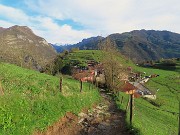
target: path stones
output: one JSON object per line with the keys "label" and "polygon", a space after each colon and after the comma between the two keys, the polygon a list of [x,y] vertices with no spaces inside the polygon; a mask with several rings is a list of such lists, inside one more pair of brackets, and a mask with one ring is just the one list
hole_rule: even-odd
{"label": "path stones", "polygon": [[[83,128],[84,132],[89,132],[89,133],[94,131],[99,132],[102,130],[108,130],[107,126],[108,127],[110,128],[110,124],[108,123],[111,121],[107,119],[109,119],[111,115],[108,111],[108,105],[110,104],[107,100],[106,103],[101,103],[96,106],[96,107],[91,110],[88,110],[87,113],[84,113],[82,112],[78,114],[79,118],[78,124],[80,124]],[[107,98],[107,96],[104,97]]]}
{"label": "path stones", "polygon": [[82,112],[77,115],[81,118],[86,118],[88,115]]}
{"label": "path stones", "polygon": [[125,125],[124,119],[125,118],[123,113],[120,113],[117,108],[115,104],[115,103],[110,96],[103,93],[101,93],[101,97],[102,96],[104,100],[95,107],[94,108],[87,111],[87,113],[80,113],[78,114],[79,118],[79,120],[78,124],[82,127],[81,134],[82,135],[128,135],[125,131],[124,125]]}
{"label": "path stones", "polygon": [[79,124],[83,122],[84,120],[84,118],[81,118],[78,122]]}
{"label": "path stones", "polygon": [[107,130],[107,127],[111,125],[107,124],[109,123],[103,122],[99,124],[98,127],[100,130]]}

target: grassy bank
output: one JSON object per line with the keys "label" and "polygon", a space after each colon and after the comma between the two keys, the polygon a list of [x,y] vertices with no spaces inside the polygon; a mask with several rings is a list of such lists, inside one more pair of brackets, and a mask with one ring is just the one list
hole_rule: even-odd
{"label": "grassy bank", "polygon": [[65,115],[66,112],[71,112],[76,114],[81,111],[85,107],[89,107],[96,102],[100,101],[100,97],[98,91],[94,89],[89,90],[89,84],[83,84],[83,91],[81,94],[79,91],[79,82],[74,80],[70,78],[63,78],[63,91],[61,94],[59,91],[59,78],[57,77],[51,76],[34,71],[26,69],[21,68],[10,64],[0,63],[0,80],[5,94],[2,96],[0,96],[0,134],[4,135],[11,134],[15,135],[20,134],[24,135],[31,134],[36,130],[43,130],[50,125],[51,125]]}
{"label": "grassy bank", "polygon": [[[180,91],[180,86],[177,84],[180,84],[180,78],[178,70],[176,71],[161,70],[159,69],[146,68],[136,67],[134,66],[135,69],[142,72],[146,72],[148,74],[156,74],[160,75],[159,77],[150,79],[150,80],[146,85],[148,88],[156,93],[157,99],[153,101],[141,98],[134,98],[133,127],[139,129],[141,135],[150,135],[154,134],[161,135],[171,135],[178,134],[178,117],[179,109]],[[126,110],[127,103],[129,99],[129,95],[123,94],[125,93],[120,93],[120,96],[118,97],[120,101],[116,101],[120,109]],[[129,110],[127,110],[128,115],[127,120],[129,123]],[[122,95],[124,98],[123,103],[120,102],[122,98]],[[158,91],[156,90],[159,89]]]}

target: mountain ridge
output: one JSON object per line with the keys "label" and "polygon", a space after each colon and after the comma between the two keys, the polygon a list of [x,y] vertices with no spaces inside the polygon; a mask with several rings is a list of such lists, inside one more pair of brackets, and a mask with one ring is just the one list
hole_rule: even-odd
{"label": "mountain ridge", "polygon": [[[91,41],[89,37],[88,44],[85,42],[87,40],[82,40],[82,41],[74,45],[70,45],[65,47],[66,50],[71,50],[69,49],[74,48],[78,47],[81,50],[89,50],[98,49],[98,46],[103,45],[103,41],[104,43],[108,38],[114,42],[121,53],[135,62],[141,62],[149,60],[158,60],[162,58],[168,59],[169,58],[179,58],[180,56],[180,34],[174,32],[166,31],[167,30],[161,31],[151,30],[147,30],[141,29],[143,30],[134,30],[129,32],[119,33],[115,33],[110,35],[105,38],[96,38],[95,44]],[[61,46],[60,45],[61,51],[63,51],[63,47]]]}
{"label": "mountain ridge", "polygon": [[131,58],[134,62],[149,60],[157,60],[163,58],[176,58],[180,57],[180,54],[178,50],[180,50],[180,34],[174,33],[167,31],[144,30],[143,30],[135,30],[133,31],[120,34],[112,34],[108,36],[111,40],[115,41],[116,44],[119,49],[120,52],[124,55]]}
{"label": "mountain ridge", "polygon": [[0,57],[0,61],[8,62],[14,64],[21,66],[30,68],[38,70],[42,70],[51,60],[55,58],[56,54],[55,50],[52,47],[45,39],[34,34],[32,30],[29,27],[25,26],[20,26],[16,25],[8,28],[0,28],[0,50],[1,52]]}
{"label": "mountain ridge", "polygon": [[92,37],[84,39],[78,43],[74,44],[70,44],[62,45],[60,46],[56,44],[52,44],[52,45],[57,52],[63,52],[65,50],[69,50],[73,48],[79,48],[81,50],[87,50],[85,49],[90,50],[94,50],[98,49],[98,45],[100,41],[104,39],[104,37],[100,36],[95,36],[97,37]]}

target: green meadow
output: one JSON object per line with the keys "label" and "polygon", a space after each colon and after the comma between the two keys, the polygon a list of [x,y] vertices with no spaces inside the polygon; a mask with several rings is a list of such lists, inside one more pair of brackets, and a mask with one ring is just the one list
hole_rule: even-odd
{"label": "green meadow", "polygon": [[31,134],[35,131],[38,130],[42,131],[64,116],[67,112],[71,112],[77,114],[84,108],[88,108],[99,101],[100,97],[97,89],[93,89],[89,90],[89,84],[85,83],[83,85],[83,90],[80,94],[80,85],[79,81],[74,80],[69,77],[63,77],[63,82],[62,93],[60,93],[59,88],[59,77],[49,75],[26,69],[13,65],[4,63],[0,63],[0,80],[3,90],[5,94],[2,96],[0,96],[0,135],[6,135],[10,134],[15,135],[19,134],[26,135]]}
{"label": "green meadow", "polygon": [[87,66],[87,61],[90,60],[94,60],[99,62],[102,58],[102,52],[98,50],[80,50],[76,51],[68,53],[67,57],[65,57],[64,61],[65,63],[69,63],[73,62],[77,64],[75,65],[82,66]]}
{"label": "green meadow", "polygon": [[[151,78],[149,82],[146,85],[149,89],[155,93],[156,93],[157,100],[152,100],[141,98],[136,98],[134,99],[133,120],[132,124],[134,129],[137,134],[148,135],[173,135],[178,134],[178,115],[179,111],[180,89],[180,75],[178,71],[179,70],[172,71],[156,69],[149,68],[135,67],[134,65],[134,70],[142,72],[146,72],[147,75],[153,74],[157,74],[160,75],[156,78]],[[125,93],[120,93],[118,99],[117,104],[120,109],[125,110],[126,110],[127,103],[129,99],[129,95],[123,94]],[[126,119],[128,123],[129,121],[129,110],[127,110],[127,117]],[[120,102],[122,98],[122,95],[124,98],[123,103]]]}

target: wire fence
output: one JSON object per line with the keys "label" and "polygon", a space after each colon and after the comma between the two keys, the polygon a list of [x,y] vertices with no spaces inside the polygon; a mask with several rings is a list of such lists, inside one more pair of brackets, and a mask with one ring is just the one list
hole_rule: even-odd
{"label": "wire fence", "polygon": [[[133,115],[132,126],[140,130],[140,134],[151,135],[178,135],[179,125],[179,101],[175,102],[176,100],[175,101],[171,103],[177,105],[174,109],[175,110],[170,110],[168,109],[162,108],[166,105],[158,107],[156,106],[155,106],[147,101],[146,99],[142,98],[134,98],[133,109]],[[127,115],[127,119],[128,123],[130,121],[129,117],[130,113],[130,110],[128,105],[129,101],[129,95],[123,94],[125,93],[121,93],[118,95],[118,99],[117,103],[120,108],[121,109],[126,110]],[[171,102],[172,101],[167,99],[166,101],[169,102],[167,101]],[[168,108],[170,106],[166,107]]]}

